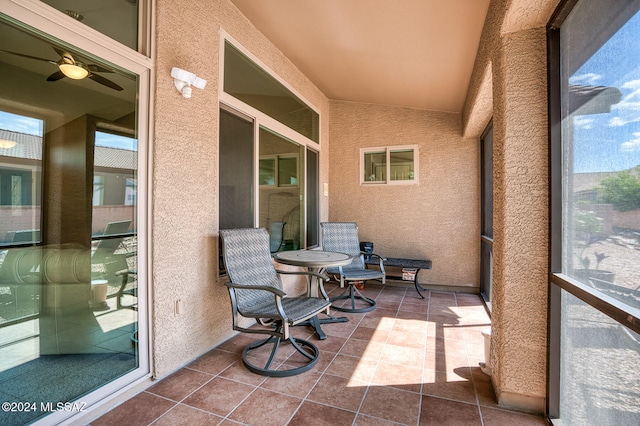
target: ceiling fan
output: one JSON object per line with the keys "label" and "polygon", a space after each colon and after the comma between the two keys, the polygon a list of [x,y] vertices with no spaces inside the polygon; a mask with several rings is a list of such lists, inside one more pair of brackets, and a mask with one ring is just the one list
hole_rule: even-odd
{"label": "ceiling fan", "polygon": [[10,51],[0,50],[0,52],[6,53],[22,57],[46,62],[58,66],[59,69],[48,77],[46,81],[56,81],[66,77],[77,80],[88,78],[98,83],[115,90],[120,91],[124,89],[110,80],[95,73],[100,72],[113,72],[113,71],[95,64],[86,64],[75,59],[70,53],[52,46],[52,47],[61,58],[57,61],[51,60]]}

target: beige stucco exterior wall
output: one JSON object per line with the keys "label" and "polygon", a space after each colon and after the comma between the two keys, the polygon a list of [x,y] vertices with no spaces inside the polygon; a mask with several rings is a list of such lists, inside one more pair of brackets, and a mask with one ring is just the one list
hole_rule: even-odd
{"label": "beige stucco exterior wall", "polygon": [[[155,17],[156,78],[151,174],[152,201],[151,224],[152,276],[150,286],[152,304],[151,309],[153,372],[156,377],[165,376],[223,341],[232,334],[230,308],[227,290],[217,279],[218,210],[217,187],[220,29],[226,31],[282,78],[307,101],[318,109],[321,115],[321,146],[328,145],[328,101],[320,91],[314,86],[227,0],[185,1],[157,0]],[[184,99],[176,90],[169,71],[175,66],[188,70],[207,80],[206,90],[194,89],[191,99]],[[328,148],[321,151],[321,183],[328,180]],[[326,220],[328,209],[325,196],[322,201],[321,219]],[[178,299],[181,307],[180,314],[173,310]]]}
{"label": "beige stucco exterior wall", "polygon": [[499,405],[537,412],[544,412],[546,392],[548,257],[549,249],[549,180],[548,159],[546,24],[557,4],[557,0],[534,3],[520,0],[505,1],[500,0],[491,2],[463,116],[463,125],[466,137],[479,136],[485,123],[493,117],[494,135],[494,216],[492,329],[490,362],[493,370],[492,379]]}
{"label": "beige stucco exterior wall", "polygon": [[[477,139],[466,139],[461,136],[461,120],[459,114],[366,104],[332,101],[330,131],[330,185],[329,220],[334,221],[353,221],[358,223],[360,241],[373,241],[375,252],[390,257],[426,258],[433,260],[433,269],[420,271],[419,283],[444,286],[464,291],[478,292],[479,259],[479,147]],[[415,185],[360,185],[360,148],[412,144],[419,145],[419,183]]]}

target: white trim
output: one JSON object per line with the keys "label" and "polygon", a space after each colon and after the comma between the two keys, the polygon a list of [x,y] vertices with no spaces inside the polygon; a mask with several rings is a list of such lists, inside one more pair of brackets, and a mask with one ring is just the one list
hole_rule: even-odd
{"label": "white trim", "polygon": [[[361,186],[399,185],[415,185],[419,184],[419,145],[416,144],[412,145],[402,145],[390,146],[370,147],[360,148],[359,163],[359,177]],[[399,180],[392,180],[389,178],[391,171],[391,152],[405,150],[413,150],[413,171],[414,175],[413,179]],[[366,153],[381,153],[384,152],[386,156],[386,160],[385,181],[367,181],[364,172],[364,158]]]}

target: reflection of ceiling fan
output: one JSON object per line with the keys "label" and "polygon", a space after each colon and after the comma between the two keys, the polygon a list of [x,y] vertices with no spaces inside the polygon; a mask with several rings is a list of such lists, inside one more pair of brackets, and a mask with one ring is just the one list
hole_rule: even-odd
{"label": "reflection of ceiling fan", "polygon": [[86,64],[77,60],[69,53],[52,46],[60,57],[60,60],[56,61],[4,50],[0,50],[0,52],[7,53],[22,57],[46,62],[58,66],[59,70],[49,76],[46,81],[56,81],[66,77],[77,80],[80,80],[88,77],[94,81],[115,90],[120,91],[124,89],[119,85],[95,73],[98,72],[114,72],[110,70],[94,64]]}

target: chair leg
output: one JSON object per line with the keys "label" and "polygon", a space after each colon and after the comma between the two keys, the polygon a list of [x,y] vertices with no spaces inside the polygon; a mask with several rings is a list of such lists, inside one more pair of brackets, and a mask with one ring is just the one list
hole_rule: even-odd
{"label": "chair leg", "polygon": [[[368,312],[374,310],[376,306],[376,302],[372,299],[365,296],[350,282],[347,289],[340,295],[332,298],[329,300],[332,302],[339,300],[346,299],[350,300],[350,308],[333,305],[331,306],[336,310],[343,312],[356,313],[361,313]],[[360,300],[367,305],[361,308],[356,308],[356,300]]]}

